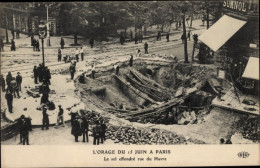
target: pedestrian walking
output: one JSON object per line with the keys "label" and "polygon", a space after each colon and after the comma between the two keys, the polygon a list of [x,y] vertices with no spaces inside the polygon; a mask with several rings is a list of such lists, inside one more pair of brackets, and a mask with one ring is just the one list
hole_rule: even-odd
{"label": "pedestrian walking", "polygon": [[29,145],[29,133],[30,127],[24,115],[21,115],[21,116],[18,122],[20,135],[20,145],[22,142],[24,146],[26,142],[27,145]]}
{"label": "pedestrian walking", "polygon": [[40,51],[39,45],[40,46],[38,39],[36,41],[36,51],[40,52],[38,51]]}
{"label": "pedestrian walking", "polygon": [[7,74],[6,79],[7,87],[10,87],[10,83],[12,80],[12,76],[11,72],[8,72],[8,76]]}
{"label": "pedestrian walking", "polygon": [[33,72],[34,76],[34,83],[37,84],[38,84],[38,78],[39,76],[37,66],[34,66]]}
{"label": "pedestrian walking", "polygon": [[190,42],[191,30],[188,32],[187,39],[189,39]]}
{"label": "pedestrian walking", "polygon": [[14,29],[11,30],[12,38],[13,40],[15,38],[15,34]]}
{"label": "pedestrian walking", "polygon": [[61,49],[64,49],[65,42],[63,38],[61,37],[60,43],[61,47]]}
{"label": "pedestrian walking", "polygon": [[78,48],[76,48],[75,55],[76,60],[78,63],[79,59],[79,52]]}
{"label": "pedestrian walking", "polygon": [[17,97],[20,98],[18,85],[17,84],[16,79],[17,78],[13,77],[11,82],[10,83],[10,87],[13,95],[16,99],[16,95],[17,93]]}
{"label": "pedestrian walking", "polygon": [[81,59],[83,62],[84,58],[84,51],[82,46],[80,50]]}
{"label": "pedestrian walking", "polygon": [[44,70],[42,64],[39,64],[39,66],[37,68],[38,73],[39,77],[39,82],[42,82],[43,78],[43,74],[44,76],[43,71]]}
{"label": "pedestrian walking", "polygon": [[11,45],[11,51],[15,51],[16,49],[15,42],[12,38]]}
{"label": "pedestrian walking", "polygon": [[167,42],[169,42],[169,35],[170,35],[168,31],[166,35]]}
{"label": "pedestrian walking", "polygon": [[11,91],[10,88],[7,88],[5,96],[6,100],[7,100],[8,110],[10,113],[13,113],[13,96]]}
{"label": "pedestrian walking", "polygon": [[184,44],[185,38],[183,33],[181,37],[182,43],[183,44]]}
{"label": "pedestrian walking", "polygon": [[5,92],[5,84],[6,86],[5,81],[3,74],[1,74],[0,77],[0,84],[2,92]]}
{"label": "pedestrian walking", "polygon": [[74,135],[75,138],[75,142],[79,142],[78,139],[78,137],[82,135],[82,131],[80,125],[80,123],[79,118],[80,120],[79,116],[76,116],[75,120],[72,122],[72,127],[71,134]]}
{"label": "pedestrian walking", "polygon": [[43,109],[42,116],[43,114],[42,123],[42,128],[40,129],[44,130],[45,127],[48,131],[49,127],[49,114],[47,112],[47,108],[45,104],[43,107]]}
{"label": "pedestrian walking", "polygon": [[65,126],[64,121],[64,115],[63,117],[64,111],[61,105],[57,106],[59,107],[59,112],[58,113],[56,126],[59,126],[60,122],[61,122],[63,126]]}
{"label": "pedestrian walking", "polygon": [[61,50],[62,49],[58,49],[58,62],[60,62],[62,57]]}
{"label": "pedestrian walking", "polygon": [[130,57],[129,64],[131,68],[133,65],[133,55],[130,55]]}
{"label": "pedestrian walking", "polygon": [[93,48],[94,42],[94,40],[92,36],[89,41],[89,43],[91,47],[92,48]]}
{"label": "pedestrian walking", "polygon": [[88,132],[89,130],[89,124],[86,118],[85,117],[84,115],[81,120],[81,126],[83,137],[83,142],[89,142]]}
{"label": "pedestrian walking", "polygon": [[138,35],[139,39],[139,43],[142,43],[143,35],[141,29],[139,32],[139,37]]}
{"label": "pedestrian walking", "polygon": [[138,35],[139,34],[135,33],[135,39],[134,37],[135,44],[138,44]]}
{"label": "pedestrian walking", "polygon": [[16,80],[18,89],[20,90],[18,91],[21,91],[22,77],[20,74],[20,72],[17,72]]}
{"label": "pedestrian walking", "polygon": [[95,79],[95,66],[96,65],[92,64],[91,73],[91,78],[94,79]]}
{"label": "pedestrian walking", "polygon": [[2,38],[0,38],[0,52],[4,52],[4,43]]}
{"label": "pedestrian walking", "polygon": [[94,136],[93,144],[95,145],[99,145],[100,141],[100,139],[102,132],[102,128],[100,124],[99,125],[99,121],[95,121],[95,126],[93,128],[93,138]]}
{"label": "pedestrian walking", "polygon": [[146,54],[148,54],[148,43],[146,41],[144,45],[145,53]]}
{"label": "pedestrian walking", "polygon": [[76,71],[75,66],[75,64],[71,63],[71,64],[69,68],[69,69],[71,76],[71,80],[75,79],[74,78],[74,75]]}
{"label": "pedestrian walking", "polygon": [[101,143],[103,144],[106,139],[106,137],[105,136],[107,127],[105,123],[104,124],[104,120],[101,120],[101,126],[102,130],[101,135]]}

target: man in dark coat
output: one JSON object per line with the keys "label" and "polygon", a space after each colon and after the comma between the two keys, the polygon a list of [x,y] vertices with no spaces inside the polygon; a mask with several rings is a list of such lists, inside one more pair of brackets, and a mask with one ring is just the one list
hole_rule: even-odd
{"label": "man in dark coat", "polygon": [[166,37],[168,43],[169,41],[169,32],[167,32]]}
{"label": "man in dark coat", "polygon": [[0,52],[3,52],[4,50],[4,43],[2,38],[0,38]]}
{"label": "man in dark coat", "polygon": [[49,114],[47,112],[47,108],[45,105],[43,108],[43,113],[42,111],[43,116],[42,123],[42,129],[43,131],[45,126],[48,131],[49,127]]}
{"label": "man in dark coat", "polygon": [[13,39],[12,38],[11,45],[11,51],[15,51],[16,49],[15,43]]}
{"label": "man in dark coat", "polygon": [[7,88],[6,94],[5,97],[7,101],[8,109],[10,113],[13,113],[12,109],[13,107],[13,96],[10,90],[10,88]]}
{"label": "man in dark coat", "polygon": [[78,139],[78,137],[82,135],[82,132],[79,120],[79,116],[76,116],[75,120],[72,122],[72,127],[71,134],[74,135],[75,139],[75,142],[79,142]]}
{"label": "man in dark coat", "polygon": [[71,80],[75,79],[74,78],[75,70],[76,72],[75,66],[72,62],[69,68],[69,69],[71,76]]}
{"label": "man in dark coat", "polygon": [[89,128],[89,124],[86,118],[85,117],[84,115],[82,118],[81,125],[81,127],[83,135],[83,142],[87,141],[88,143],[89,141],[88,134]]}
{"label": "man in dark coat", "polygon": [[104,144],[102,143],[106,140],[105,135],[107,127],[105,123],[104,124],[104,120],[101,120],[102,133],[101,134],[101,143]]}
{"label": "man in dark coat", "polygon": [[139,34],[135,33],[135,38],[134,36],[135,44],[138,44],[138,35]]}
{"label": "man in dark coat", "polygon": [[61,36],[60,46],[61,44],[61,49],[64,49],[65,42],[63,38]]}
{"label": "man in dark coat", "polygon": [[64,111],[61,105],[57,106],[59,107],[59,113],[58,111],[57,121],[56,125],[58,126],[60,121],[61,121],[63,126],[65,126],[64,121],[64,115],[63,117]]}
{"label": "man in dark coat", "polygon": [[38,40],[36,40],[36,51],[40,51],[39,45],[40,47],[40,45]]}
{"label": "man in dark coat", "polygon": [[187,37],[187,40],[188,38],[190,42],[190,40],[191,30],[190,32],[189,30]]}
{"label": "man in dark coat", "polygon": [[25,116],[23,115],[22,114],[18,122],[19,124],[20,139],[20,143],[23,143],[24,146],[26,141],[27,145],[29,145],[29,133],[30,127],[27,121],[26,120]]}
{"label": "man in dark coat", "polygon": [[181,37],[182,43],[183,44],[184,44],[184,40],[185,40],[184,34],[183,33]]}
{"label": "man in dark coat", "polygon": [[45,79],[49,86],[50,84],[51,86],[50,78],[51,80],[51,75],[50,71],[47,66],[44,68],[43,75],[43,79]]}
{"label": "man in dark coat", "polygon": [[16,97],[16,93],[19,99],[20,98],[18,85],[17,84],[15,77],[13,77],[11,83],[10,81],[10,86],[11,92],[12,92],[14,97]]}
{"label": "man in dark coat", "polygon": [[96,120],[95,125],[93,128],[93,138],[94,136],[93,144],[96,145],[96,144],[99,145],[100,139],[102,132],[102,128],[98,120],[97,122]]}
{"label": "man in dark coat", "polygon": [[17,72],[16,80],[18,89],[19,89],[20,92],[21,90],[22,76],[21,77],[20,72]]}
{"label": "man in dark coat", "polygon": [[38,84],[38,78],[39,76],[37,66],[34,66],[33,72],[34,74],[34,83],[37,84]]}
{"label": "man in dark coat", "polygon": [[133,55],[131,55],[130,57],[129,64],[131,68],[133,65]]}
{"label": "man in dark coat", "polygon": [[145,53],[146,54],[148,54],[148,43],[146,41],[144,45]]}
{"label": "man in dark coat", "polygon": [[5,85],[5,80],[3,76],[3,74],[1,74],[0,77],[0,85],[2,89],[2,92],[5,92],[5,87],[6,83]]}
{"label": "man in dark coat", "polygon": [[130,30],[130,37],[131,41],[133,38],[133,34],[131,28]]}
{"label": "man in dark coat", "polygon": [[161,32],[159,31],[158,30],[157,41],[161,40]]}
{"label": "man in dark coat", "polygon": [[6,77],[6,81],[8,88],[10,85],[11,80],[12,82],[12,77],[11,72],[8,72],[8,75]]}
{"label": "man in dark coat", "polygon": [[39,64],[39,66],[37,68],[39,78],[39,82],[42,82],[43,78],[43,68],[42,64]]}
{"label": "man in dark coat", "polygon": [[15,33],[13,29],[11,30],[12,38],[13,40],[15,37]]}
{"label": "man in dark coat", "polygon": [[89,43],[91,47],[92,49],[94,44],[94,39],[91,37],[89,41]]}
{"label": "man in dark coat", "polygon": [[37,51],[36,48],[36,44],[37,46],[36,42],[37,43],[35,38],[34,37],[32,41],[33,51]]}
{"label": "man in dark coat", "polygon": [[139,43],[142,43],[143,36],[142,31],[139,31],[139,37],[138,35],[139,39]]}

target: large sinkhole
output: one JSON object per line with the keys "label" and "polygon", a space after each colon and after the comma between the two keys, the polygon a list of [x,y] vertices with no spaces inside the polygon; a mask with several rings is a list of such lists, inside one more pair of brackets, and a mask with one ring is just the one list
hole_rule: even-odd
{"label": "large sinkhole", "polygon": [[212,99],[219,93],[218,88],[213,84],[219,81],[214,75],[213,70],[205,67],[195,66],[178,63],[164,63],[166,64],[155,63],[135,62],[133,67],[128,66],[127,63],[121,63],[118,75],[113,65],[102,67],[95,75],[95,79],[90,78],[89,74],[85,73],[80,76],[76,82],[76,86],[81,89],[81,95],[84,100],[86,94],[99,101],[94,101],[98,107],[110,113],[114,114],[118,117],[126,119],[133,122],[161,124],[195,124],[203,121],[204,116],[209,112]]}

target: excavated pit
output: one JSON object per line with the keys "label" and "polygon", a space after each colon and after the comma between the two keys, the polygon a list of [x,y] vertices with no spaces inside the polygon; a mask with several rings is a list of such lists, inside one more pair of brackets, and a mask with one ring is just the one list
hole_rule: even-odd
{"label": "excavated pit", "polygon": [[100,108],[107,112],[115,114],[118,118],[124,118],[132,122],[163,124],[176,124],[185,125],[189,123],[194,124],[201,122],[210,109],[211,102],[218,92],[212,83],[211,78],[217,80],[213,73],[213,70],[205,67],[187,65],[175,62],[150,62],[146,60],[140,60],[135,62],[133,67],[129,67],[127,62],[119,63],[120,69],[117,75],[113,65],[102,67],[95,73],[95,79],[91,79],[89,72],[82,74],[78,79],[75,86],[82,89],[80,93],[82,97],[91,97],[92,101]]}

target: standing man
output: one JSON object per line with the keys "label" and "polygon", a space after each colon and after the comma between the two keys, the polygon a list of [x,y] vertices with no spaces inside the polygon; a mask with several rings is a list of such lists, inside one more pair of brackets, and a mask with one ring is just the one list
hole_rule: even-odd
{"label": "standing man", "polygon": [[19,123],[20,139],[20,143],[24,143],[22,144],[25,145],[25,141],[28,146],[29,144],[29,133],[30,127],[26,120],[24,115],[21,115]]}
{"label": "standing man", "polygon": [[76,48],[75,55],[77,62],[79,61],[79,52],[78,48]]}
{"label": "standing man", "polygon": [[91,74],[92,79],[95,79],[95,65],[93,64],[92,63]]}
{"label": "standing man", "polygon": [[76,116],[75,120],[73,121],[72,126],[71,134],[74,135],[75,139],[75,142],[80,142],[78,140],[78,136],[81,136],[82,134],[82,133],[79,120],[79,116]]}
{"label": "standing man", "polygon": [[65,124],[64,123],[64,119],[63,115],[64,111],[61,105],[57,106],[59,107],[59,112],[58,113],[56,126],[59,126],[59,122],[61,121],[64,128]]}
{"label": "standing man", "polygon": [[102,133],[101,134],[101,143],[104,144],[102,143],[106,140],[105,135],[107,127],[105,123],[104,124],[104,120],[101,120]]}
{"label": "standing man", "polygon": [[183,45],[184,43],[184,39],[185,41],[184,35],[183,33],[181,37],[182,43]]}
{"label": "standing man", "polygon": [[86,118],[84,117],[86,116],[82,116],[81,127],[83,135],[83,142],[87,141],[88,143],[89,141],[88,134],[89,128],[89,124]]}
{"label": "standing man", "polygon": [[69,69],[71,76],[71,80],[75,79],[74,78],[74,74],[76,70],[75,67],[75,66],[71,61],[71,64],[69,68]]}
{"label": "standing man", "polygon": [[11,72],[8,72],[8,76],[7,74],[6,79],[7,87],[10,87],[10,84],[12,80],[12,77]]}
{"label": "standing man", "polygon": [[15,51],[16,49],[15,43],[14,39],[12,39],[11,44],[11,51]]}
{"label": "standing man", "polygon": [[15,34],[14,29],[11,30],[12,38],[13,40],[15,38]]}
{"label": "standing man", "polygon": [[39,42],[37,38],[36,43],[36,51],[40,51],[39,45],[40,47]]}
{"label": "standing man", "polygon": [[12,113],[13,113],[12,108],[13,110],[13,96],[11,92],[10,88],[7,88],[7,89],[5,97],[7,101],[8,109],[9,112]]}
{"label": "standing man", "polygon": [[131,28],[130,30],[130,36],[131,42],[133,39],[133,34]]}
{"label": "standing man", "polygon": [[17,97],[20,98],[18,85],[17,84],[15,77],[13,77],[11,82],[10,83],[10,87],[13,94],[16,99],[16,94],[17,92]]}
{"label": "standing man", "polygon": [[16,34],[16,38],[20,38],[19,36],[20,32],[20,31],[21,30],[17,29]]}
{"label": "standing man", "polygon": [[139,43],[142,43],[143,35],[142,36],[142,31],[140,29],[139,34]]}
{"label": "standing man", "polygon": [[83,47],[81,47],[80,51],[81,57],[82,62],[84,59],[84,52]]}
{"label": "standing man", "polygon": [[20,72],[17,72],[16,80],[18,89],[19,89],[20,92],[21,90],[22,76],[21,77]]}
{"label": "standing man", "polygon": [[5,92],[5,80],[2,73],[0,76],[0,85],[2,89],[2,92]]}
{"label": "standing man", "polygon": [[146,41],[144,45],[145,53],[146,54],[148,54],[148,43]]}
{"label": "standing man", "polygon": [[39,64],[39,66],[37,68],[38,73],[39,77],[39,82],[42,82],[43,78],[43,68],[42,64]]}
{"label": "standing man", "polygon": [[51,80],[51,75],[50,71],[46,65],[43,71],[43,79],[45,79],[48,85],[51,85],[50,78]]}
{"label": "standing man", "polygon": [[60,62],[62,57],[61,50],[62,49],[58,49],[58,62]]}
{"label": "standing man", "polygon": [[61,36],[60,46],[61,44],[61,49],[64,49],[65,42],[63,38]]}
{"label": "standing man", "polygon": [[34,74],[34,83],[37,84],[38,84],[38,80],[37,79],[39,75],[38,72],[37,66],[34,66],[33,72]]}
{"label": "standing man", "polygon": [[89,41],[89,43],[91,47],[92,48],[93,48],[94,42],[94,40],[92,36]]}
{"label": "standing man", "polygon": [[130,57],[129,64],[131,68],[133,65],[133,55],[130,55]]}
{"label": "standing man", "polygon": [[101,124],[100,126],[98,119],[95,123],[95,126],[93,128],[93,138],[94,136],[93,144],[96,145],[96,144],[99,145],[100,139],[102,133],[102,129]]}
{"label": "standing man", "polygon": [[167,32],[166,37],[168,43],[169,41],[169,32]]}
{"label": "standing man", "polygon": [[49,127],[49,114],[47,112],[47,108],[45,104],[43,107],[43,113],[42,111],[43,116],[42,123],[42,129],[43,131],[45,126],[48,131]]}

